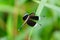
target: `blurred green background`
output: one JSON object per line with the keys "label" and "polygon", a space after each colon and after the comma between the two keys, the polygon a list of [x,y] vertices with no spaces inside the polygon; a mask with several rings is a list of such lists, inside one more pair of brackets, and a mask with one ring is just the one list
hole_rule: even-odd
{"label": "blurred green background", "polygon": [[[60,0],[0,0],[0,40],[60,40]],[[24,26],[19,32],[18,29],[18,28],[22,26],[21,25],[24,23],[23,19],[22,19],[25,13],[31,14],[33,11],[37,17],[38,15],[40,19],[39,19],[34,27],[32,27],[26,24]]]}

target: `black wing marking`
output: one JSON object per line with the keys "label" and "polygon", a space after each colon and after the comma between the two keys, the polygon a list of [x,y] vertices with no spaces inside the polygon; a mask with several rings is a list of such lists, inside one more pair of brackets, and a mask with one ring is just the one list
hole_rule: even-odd
{"label": "black wing marking", "polygon": [[39,20],[39,17],[37,16],[30,16],[31,19],[35,20]]}
{"label": "black wing marking", "polygon": [[37,23],[29,19],[27,22],[27,23],[29,26],[33,26]]}
{"label": "black wing marking", "polygon": [[28,16],[29,15],[25,15],[23,18],[23,20],[26,20]]}

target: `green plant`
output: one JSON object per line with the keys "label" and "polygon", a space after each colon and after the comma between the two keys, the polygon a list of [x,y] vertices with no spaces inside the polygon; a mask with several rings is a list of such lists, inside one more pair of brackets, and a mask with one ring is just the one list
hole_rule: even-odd
{"label": "green plant", "polygon": [[[0,0],[1,1],[0,4],[0,11],[4,12],[7,11],[8,12],[8,16],[7,21],[5,24],[6,26],[6,30],[3,31],[3,29],[4,28],[0,27],[0,33],[1,31],[0,36],[2,33],[2,37],[1,35],[2,38],[0,38],[2,40],[60,40],[59,38],[60,34],[59,36],[60,30],[60,0],[29,0],[31,1],[27,0],[16,0],[18,1],[14,0],[8,0],[10,1],[4,0],[5,1]],[[33,27],[29,27],[31,26],[25,25],[22,29],[22,31],[18,31],[18,28],[21,27],[22,23],[23,25],[23,19],[22,21],[23,16],[26,11],[29,13],[34,12],[35,12],[35,15],[38,16],[39,16],[39,20],[38,20],[36,25]],[[1,18],[0,22],[1,20],[0,25],[1,26],[1,21],[3,24],[2,25],[3,27],[4,22],[2,18],[3,16],[2,17],[3,13],[0,13],[0,20]]]}

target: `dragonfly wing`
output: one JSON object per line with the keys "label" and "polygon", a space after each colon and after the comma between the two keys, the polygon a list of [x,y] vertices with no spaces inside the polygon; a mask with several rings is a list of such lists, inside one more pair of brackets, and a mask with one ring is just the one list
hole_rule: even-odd
{"label": "dragonfly wing", "polygon": [[39,20],[39,17],[37,16],[30,16],[31,19],[35,20]]}
{"label": "dragonfly wing", "polygon": [[28,20],[27,23],[29,26],[33,26],[37,23],[31,20]]}

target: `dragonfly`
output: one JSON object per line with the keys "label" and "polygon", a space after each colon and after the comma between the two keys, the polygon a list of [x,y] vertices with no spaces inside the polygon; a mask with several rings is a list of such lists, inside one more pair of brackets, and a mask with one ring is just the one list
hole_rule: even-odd
{"label": "dragonfly", "polygon": [[[23,26],[27,23],[29,26],[34,27],[35,25],[37,20],[38,22],[39,18],[39,17],[34,15],[36,14],[32,12],[33,13],[29,14],[26,13],[23,17],[24,22],[21,26],[21,28],[20,26],[18,30],[22,29]],[[35,20],[36,20],[36,21],[32,21]]]}

